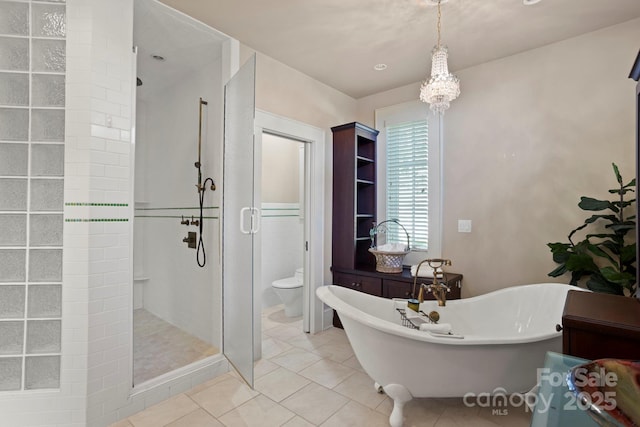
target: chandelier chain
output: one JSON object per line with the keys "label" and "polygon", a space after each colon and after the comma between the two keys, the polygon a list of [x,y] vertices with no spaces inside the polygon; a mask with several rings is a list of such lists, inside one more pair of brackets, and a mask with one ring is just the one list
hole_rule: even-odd
{"label": "chandelier chain", "polygon": [[441,0],[438,0],[437,11],[438,9],[437,22],[437,47],[439,48],[441,44]]}

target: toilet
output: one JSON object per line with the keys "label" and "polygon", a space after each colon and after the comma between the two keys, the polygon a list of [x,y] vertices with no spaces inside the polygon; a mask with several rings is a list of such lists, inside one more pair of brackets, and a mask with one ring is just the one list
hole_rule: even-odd
{"label": "toilet", "polygon": [[304,273],[303,268],[298,268],[296,271],[294,276],[276,280],[272,282],[272,287],[274,291],[278,296],[284,305],[284,309],[286,317],[297,317],[302,315],[302,299],[303,293]]}

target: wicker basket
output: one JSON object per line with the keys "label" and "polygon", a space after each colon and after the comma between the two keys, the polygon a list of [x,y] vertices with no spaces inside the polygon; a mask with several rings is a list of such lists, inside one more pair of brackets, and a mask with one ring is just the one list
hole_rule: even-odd
{"label": "wicker basket", "polygon": [[397,252],[393,252],[379,251],[373,248],[369,248],[369,252],[370,252],[375,256],[376,260],[376,271],[386,273],[401,273],[403,269],[403,260],[405,256],[410,251]]}

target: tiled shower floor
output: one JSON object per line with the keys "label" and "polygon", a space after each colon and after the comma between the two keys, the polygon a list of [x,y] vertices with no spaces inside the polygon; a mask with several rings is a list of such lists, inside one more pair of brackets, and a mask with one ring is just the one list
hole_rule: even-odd
{"label": "tiled shower floor", "polygon": [[134,386],[168,372],[218,353],[218,349],[143,309],[135,309],[134,314],[134,361],[133,365],[134,375]]}

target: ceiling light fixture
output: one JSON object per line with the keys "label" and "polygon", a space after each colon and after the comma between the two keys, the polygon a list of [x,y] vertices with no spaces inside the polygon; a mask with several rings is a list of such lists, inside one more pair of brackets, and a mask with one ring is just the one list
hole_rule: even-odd
{"label": "ceiling light fixture", "polygon": [[375,71],[382,71],[388,69],[387,64],[382,63],[378,63],[380,64],[377,64],[373,67]]}
{"label": "ceiling light fixture", "polygon": [[446,46],[441,46],[441,4],[442,0],[437,0],[438,11],[437,26],[437,44],[432,51],[432,62],[431,75],[429,80],[425,80],[421,86],[420,93],[420,100],[430,104],[430,108],[435,113],[442,114],[450,107],[450,102],[458,97],[460,93],[459,80],[456,76],[449,72],[447,63],[448,53]]}

